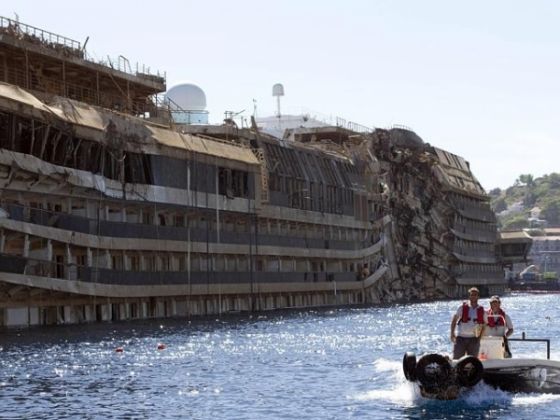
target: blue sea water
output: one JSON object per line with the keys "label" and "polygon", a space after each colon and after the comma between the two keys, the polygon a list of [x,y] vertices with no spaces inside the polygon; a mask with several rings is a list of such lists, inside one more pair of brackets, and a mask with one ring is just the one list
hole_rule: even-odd
{"label": "blue sea water", "polygon": [[[0,418],[161,418],[202,419],[337,419],[356,418],[379,419],[560,419],[560,395],[510,394],[479,384],[455,401],[435,401],[422,398],[415,386],[405,381],[401,368],[403,352],[450,352],[449,322],[460,300],[379,307],[276,312],[207,320],[166,320],[0,331]],[[513,320],[517,337],[523,330],[529,338],[549,337],[552,344],[552,358],[560,360],[559,294],[518,294],[504,297],[501,303]],[[514,356],[547,356],[543,344],[515,343],[511,345]],[[160,343],[165,344],[165,349],[157,350]]]}

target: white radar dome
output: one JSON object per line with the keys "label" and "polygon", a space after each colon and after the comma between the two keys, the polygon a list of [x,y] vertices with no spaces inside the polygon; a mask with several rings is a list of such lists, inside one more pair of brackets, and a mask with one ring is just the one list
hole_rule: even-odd
{"label": "white radar dome", "polygon": [[182,109],[188,111],[204,111],[206,108],[206,96],[203,90],[195,84],[190,82],[185,82],[176,85],[169,89],[165,95],[165,99],[170,99]]}

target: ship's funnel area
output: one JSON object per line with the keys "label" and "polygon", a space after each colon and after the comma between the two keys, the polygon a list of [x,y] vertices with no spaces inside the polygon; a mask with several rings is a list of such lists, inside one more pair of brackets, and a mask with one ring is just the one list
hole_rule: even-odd
{"label": "ship's funnel area", "polygon": [[208,112],[206,109],[206,96],[203,90],[195,84],[190,82],[185,82],[173,86],[165,95],[166,102],[169,106],[174,122],[180,124],[208,124]]}

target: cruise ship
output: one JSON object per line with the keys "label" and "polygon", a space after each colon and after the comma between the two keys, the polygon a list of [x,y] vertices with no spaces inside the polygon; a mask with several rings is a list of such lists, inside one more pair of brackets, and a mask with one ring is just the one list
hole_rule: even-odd
{"label": "cruise ship", "polygon": [[[9,327],[210,315],[274,309],[369,304],[462,296],[467,288],[476,284],[488,293],[499,293],[505,286],[502,249],[489,199],[463,158],[425,143],[409,128],[370,129],[344,121],[310,127],[297,122],[275,134],[255,120],[243,127],[230,118],[211,126],[202,109],[184,109],[167,94],[166,77],[123,59],[101,62],[91,59],[81,42],[0,16],[0,327]],[[514,256],[526,255],[526,244],[508,244]]]}

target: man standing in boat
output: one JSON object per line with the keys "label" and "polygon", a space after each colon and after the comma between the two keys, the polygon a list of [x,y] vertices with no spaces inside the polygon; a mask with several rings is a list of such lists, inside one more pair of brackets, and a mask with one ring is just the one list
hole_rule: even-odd
{"label": "man standing in boat", "polygon": [[490,304],[491,308],[488,310],[487,317],[488,319],[485,331],[485,335],[499,337],[504,337],[505,353],[506,358],[511,358],[511,352],[510,352],[507,338],[514,333],[513,325],[511,319],[501,308],[501,302],[499,296],[494,295],[490,299]]}
{"label": "man standing in boat", "polygon": [[[453,359],[459,359],[466,354],[478,357],[480,345],[480,338],[487,322],[487,314],[483,307],[478,304],[479,291],[476,287],[472,287],[468,290],[469,296],[469,302],[464,302],[458,309],[452,318],[450,339],[454,343],[453,352]],[[455,331],[455,327],[459,327],[456,335]]]}

